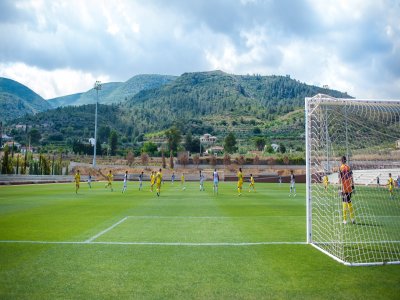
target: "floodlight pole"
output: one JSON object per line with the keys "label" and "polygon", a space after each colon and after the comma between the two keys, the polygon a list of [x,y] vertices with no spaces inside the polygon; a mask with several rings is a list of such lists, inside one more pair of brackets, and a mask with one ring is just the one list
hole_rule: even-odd
{"label": "floodlight pole", "polygon": [[97,167],[96,166],[96,156],[97,138],[97,121],[98,103],[98,94],[100,89],[101,91],[101,83],[100,81],[96,81],[94,85],[94,89],[96,90],[96,96],[95,115],[95,123],[94,142],[94,147],[93,164],[93,168]]}

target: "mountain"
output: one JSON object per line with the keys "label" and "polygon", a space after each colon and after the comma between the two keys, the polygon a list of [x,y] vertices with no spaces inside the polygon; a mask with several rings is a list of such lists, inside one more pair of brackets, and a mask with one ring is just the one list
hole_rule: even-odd
{"label": "mountain", "polygon": [[[102,136],[100,132],[118,131],[121,147],[130,147],[144,138],[156,141],[163,136],[163,131],[175,125],[184,133],[191,132],[193,136],[209,133],[217,136],[220,146],[227,133],[233,131],[242,149],[254,144],[253,138],[264,137],[271,141],[285,144],[293,149],[304,147],[304,98],[322,93],[339,98],[352,98],[345,93],[305,84],[286,76],[234,75],[218,71],[206,72],[186,73],[171,81],[155,88],[143,89],[126,100],[117,104],[99,106],[99,139],[102,143],[108,141],[107,135]],[[42,144],[54,144],[55,140],[66,144],[62,147],[70,145],[72,140],[80,139],[85,140],[93,136],[94,122],[94,104],[77,107],[63,107],[14,120],[13,124],[26,124],[39,128],[43,136]],[[122,89],[123,85],[118,85],[114,91]]]}
{"label": "mountain", "polygon": [[51,105],[40,96],[30,89],[24,85],[16,81],[6,78],[0,77],[0,121],[6,121],[20,117],[26,114],[33,114],[50,109],[51,109]]}
{"label": "mountain", "polygon": [[[319,93],[323,93],[338,98],[351,98],[346,93],[322,88],[305,84],[286,76],[234,75],[220,71],[185,73],[169,84],[156,89],[141,91],[130,99],[124,104],[126,113],[122,116],[131,124],[143,132],[155,131],[168,128],[174,122],[180,122],[184,124],[186,129],[198,134],[204,127],[213,128],[214,134],[222,134],[228,130],[240,129],[238,134],[244,137],[247,133],[257,126],[265,127],[267,122],[272,122],[278,117],[304,107],[304,98],[313,96]],[[197,127],[200,121],[203,126]]]}
{"label": "mountain", "polygon": [[[177,77],[168,75],[137,75],[125,82],[121,82],[103,83],[99,92],[99,103],[103,104],[122,103],[136,94],[141,91],[157,88],[174,80]],[[49,99],[48,102],[54,107],[65,106],[69,106],[73,105],[76,106],[95,103],[97,95],[95,89],[91,89],[86,92]]]}

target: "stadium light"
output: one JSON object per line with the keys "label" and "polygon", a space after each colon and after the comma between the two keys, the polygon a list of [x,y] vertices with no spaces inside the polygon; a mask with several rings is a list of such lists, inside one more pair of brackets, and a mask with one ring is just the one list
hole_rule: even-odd
{"label": "stadium light", "polygon": [[96,155],[97,137],[97,120],[98,102],[98,94],[100,89],[101,91],[101,81],[96,81],[94,85],[94,89],[96,90],[96,97],[95,116],[95,124],[94,143],[94,147],[93,164],[93,168],[97,167],[96,166]]}

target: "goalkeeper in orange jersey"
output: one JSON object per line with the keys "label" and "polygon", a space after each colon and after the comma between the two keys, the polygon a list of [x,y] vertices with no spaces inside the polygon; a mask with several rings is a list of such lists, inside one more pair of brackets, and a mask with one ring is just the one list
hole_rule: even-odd
{"label": "goalkeeper in orange jersey", "polygon": [[241,196],[243,184],[243,177],[242,170],[240,167],[239,170],[237,174],[238,179],[237,188],[239,197],[240,196]]}
{"label": "goalkeeper in orange jersey", "polygon": [[352,207],[351,197],[354,191],[354,187],[353,174],[351,168],[346,164],[347,160],[344,155],[341,159],[342,164],[339,169],[339,182],[341,185],[341,193],[343,205],[343,224],[347,224],[347,210],[349,211],[351,222],[355,225],[355,220],[353,206]]}
{"label": "goalkeeper in orange jersey", "polygon": [[394,182],[394,178],[393,180],[391,173],[389,173],[389,178],[387,184],[389,191],[391,200],[392,198],[393,200],[393,196],[394,184],[395,186]]}
{"label": "goalkeeper in orange jersey", "polygon": [[80,187],[80,172],[78,169],[74,177],[75,184],[76,190],[76,195]]}
{"label": "goalkeeper in orange jersey", "polygon": [[249,192],[251,191],[250,188],[253,188],[253,191],[256,192],[255,187],[255,183],[254,178],[252,174],[250,174],[250,181],[249,188]]}

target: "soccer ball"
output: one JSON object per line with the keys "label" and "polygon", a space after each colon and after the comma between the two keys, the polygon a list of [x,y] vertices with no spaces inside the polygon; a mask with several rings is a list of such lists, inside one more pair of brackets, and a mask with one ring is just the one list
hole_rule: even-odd
{"label": "soccer ball", "polygon": [[183,187],[182,190],[185,190],[186,188],[187,187]]}

